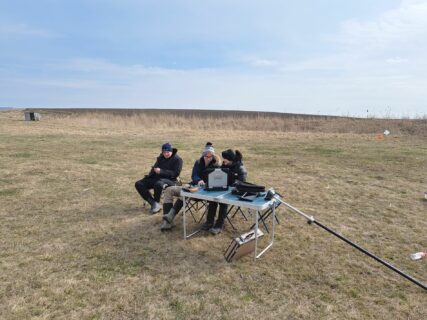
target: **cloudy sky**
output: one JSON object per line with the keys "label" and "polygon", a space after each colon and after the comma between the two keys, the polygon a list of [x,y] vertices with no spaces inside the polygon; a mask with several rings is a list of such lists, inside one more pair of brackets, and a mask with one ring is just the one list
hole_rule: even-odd
{"label": "cloudy sky", "polygon": [[168,1],[150,0],[62,0],[15,1],[0,0],[0,107],[80,107],[224,109],[360,116],[420,117],[427,114],[427,0],[266,0],[262,1],[244,0],[172,0]]}

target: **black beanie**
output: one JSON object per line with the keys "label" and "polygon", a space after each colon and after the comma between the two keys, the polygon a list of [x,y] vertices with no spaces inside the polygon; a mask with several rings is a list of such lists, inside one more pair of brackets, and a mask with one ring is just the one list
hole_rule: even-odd
{"label": "black beanie", "polygon": [[236,157],[236,155],[234,151],[230,149],[223,151],[222,154],[222,158],[223,158],[230,161],[234,161]]}

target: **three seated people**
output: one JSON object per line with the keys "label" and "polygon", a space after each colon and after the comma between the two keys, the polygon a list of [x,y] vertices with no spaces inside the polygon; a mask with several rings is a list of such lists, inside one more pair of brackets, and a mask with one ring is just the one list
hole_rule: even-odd
{"label": "three seated people", "polygon": [[[164,189],[163,216],[161,230],[170,230],[173,226],[173,222],[174,218],[182,208],[183,204],[180,194],[183,187],[175,185],[182,168],[182,160],[177,154],[177,149],[173,148],[169,143],[165,143],[162,147],[162,152],[148,175],[134,184],[141,197],[147,201],[151,206],[150,212],[155,213],[161,210],[160,201],[161,194]],[[202,187],[207,183],[209,169],[216,168],[228,168],[228,185],[233,185],[237,179],[242,182],[246,181],[247,173],[242,161],[242,154],[237,150],[234,151],[229,149],[222,152],[223,163],[216,154],[212,143],[207,142],[203,150],[200,159],[196,160],[193,166],[191,180],[191,185]],[[215,235],[219,233],[223,230],[228,208],[227,204],[219,204],[219,214],[215,223],[215,217],[218,206],[218,202],[208,202],[208,210],[206,222],[201,227],[202,230],[206,230]],[[154,198],[150,193],[149,189],[154,189]],[[174,205],[173,201],[174,197],[178,198]]]}

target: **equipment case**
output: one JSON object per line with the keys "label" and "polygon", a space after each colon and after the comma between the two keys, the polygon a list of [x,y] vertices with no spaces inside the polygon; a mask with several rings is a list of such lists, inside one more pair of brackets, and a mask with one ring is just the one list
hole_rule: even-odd
{"label": "equipment case", "polygon": [[[227,262],[231,262],[238,259],[243,256],[252,252],[255,250],[255,230],[251,230],[251,231],[233,239],[231,243],[224,253],[224,256]],[[262,237],[264,234],[259,228],[257,234],[258,238]]]}

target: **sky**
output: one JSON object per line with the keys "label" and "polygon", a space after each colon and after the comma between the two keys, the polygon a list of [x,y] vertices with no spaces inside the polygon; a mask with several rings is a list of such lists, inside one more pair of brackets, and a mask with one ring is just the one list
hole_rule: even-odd
{"label": "sky", "polygon": [[130,0],[61,0],[15,1],[0,0],[0,107],[105,108],[163,108],[265,111],[346,116],[405,117],[425,117],[427,113],[427,0],[257,0],[179,0],[160,1]]}

